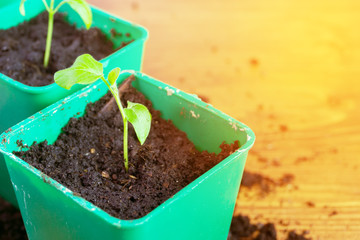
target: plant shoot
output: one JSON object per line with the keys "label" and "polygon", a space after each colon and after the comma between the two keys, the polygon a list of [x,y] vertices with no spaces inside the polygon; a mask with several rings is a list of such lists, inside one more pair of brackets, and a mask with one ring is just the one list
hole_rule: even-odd
{"label": "plant shoot", "polygon": [[144,105],[127,101],[127,108],[124,108],[121,103],[118,88],[116,82],[120,73],[120,68],[115,68],[110,71],[106,80],[103,71],[103,65],[88,54],[83,54],[77,58],[72,66],[66,69],[61,70],[55,73],[54,80],[59,86],[69,90],[74,84],[90,84],[100,79],[104,82],[114,97],[121,114],[123,122],[123,153],[125,169],[128,171],[128,122],[132,123],[138,139],[141,145],[144,143],[149,133],[151,125],[151,115],[148,109]]}
{"label": "plant shoot", "polygon": [[[89,29],[92,23],[92,14],[91,10],[89,6],[85,0],[64,0],[59,3],[55,8],[54,4],[54,0],[50,0],[50,4],[47,3],[47,0],[42,0],[45,7],[49,15],[48,20],[48,30],[47,34],[46,45],[43,64],[45,68],[47,68],[49,63],[50,54],[52,37],[53,29],[54,18],[54,14],[58,11],[61,6],[67,3],[73,10],[77,12],[83,21],[87,29]],[[25,16],[25,8],[24,4],[26,0],[21,0],[19,10],[22,15]]]}

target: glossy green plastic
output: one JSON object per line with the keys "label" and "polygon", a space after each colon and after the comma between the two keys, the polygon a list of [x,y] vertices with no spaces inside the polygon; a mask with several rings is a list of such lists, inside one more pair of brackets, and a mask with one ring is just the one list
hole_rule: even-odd
{"label": "glossy green plastic", "polygon": [[[144,217],[134,220],[123,220],[113,217],[82,198],[73,194],[70,190],[15,156],[11,152],[20,150],[15,141],[22,140],[24,144],[30,145],[35,141],[40,142],[46,140],[52,143],[56,140],[61,131],[71,117],[78,117],[83,115],[87,103],[98,101],[107,91],[106,85],[98,82],[52,105],[15,126],[12,131],[1,135],[0,151],[4,153],[6,161],[29,238],[38,240],[53,239],[63,240],[67,239],[88,240],[94,239],[159,240],[197,240],[201,239],[212,240],[226,240],[248,151],[254,143],[255,137],[252,131],[248,127],[200,100],[197,96],[187,94],[141,73],[135,73],[136,80],[132,84],[153,102],[154,108],[160,110],[163,118],[172,120],[177,127],[185,132],[198,149],[219,153],[219,145],[224,141],[231,143],[235,140],[239,140],[242,147]],[[118,84],[135,72],[129,71],[120,73]]]}
{"label": "glossy green plastic", "polygon": [[[0,133],[13,125],[26,118],[47,106],[84,87],[83,85],[77,86],[68,91],[60,87],[54,83],[47,86],[39,87],[34,87],[28,86],[16,81],[1,73],[0,74]],[[92,7],[93,19],[92,27],[97,27],[101,29],[114,44],[116,48],[124,41],[135,40],[128,45],[118,50],[100,61],[103,63],[105,72],[109,69],[115,68],[114,63],[122,69],[140,70],[142,64],[144,44],[148,36],[147,31],[142,27],[116,17],[99,9]],[[45,10],[42,1],[37,1],[33,0],[25,2],[26,14],[24,18],[19,12],[19,5],[20,1],[8,1],[6,6],[4,1],[0,1],[2,8],[0,8],[0,13],[1,19],[6,19],[6,21],[0,21],[0,29],[7,29],[32,18]],[[3,158],[0,153],[0,195],[16,206],[16,201]],[[60,12],[67,12],[66,20],[71,23],[75,23],[79,27],[84,27],[82,20],[66,3],[60,8]],[[115,29],[118,33],[129,33],[129,35],[124,34],[113,37],[111,34],[111,29]]]}

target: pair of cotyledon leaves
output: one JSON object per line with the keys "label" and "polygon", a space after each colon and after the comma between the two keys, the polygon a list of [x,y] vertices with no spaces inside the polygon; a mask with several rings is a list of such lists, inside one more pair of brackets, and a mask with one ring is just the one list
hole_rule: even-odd
{"label": "pair of cotyledon leaves", "polygon": [[[86,1],[82,0],[65,0],[61,2],[60,2],[58,6],[60,6],[63,4],[67,3],[73,10],[77,12],[83,21],[87,29],[89,29],[92,23],[92,13],[90,8]],[[20,12],[24,17],[25,13],[25,9],[24,4],[26,0],[21,0],[20,6],[19,8]],[[55,9],[50,9],[53,10]],[[55,13],[54,11],[53,14]],[[47,0],[43,0],[45,1]]]}
{"label": "pair of cotyledon leaves", "polygon": [[[83,54],[77,58],[72,66],[66,69],[56,72],[54,78],[55,82],[60,86],[66,89],[70,89],[74,84],[83,84],[85,85],[90,84],[101,78],[104,82],[103,64],[99,62],[94,59],[91,55],[87,54]],[[133,126],[140,143],[143,144],[145,141],[149,133],[151,125],[151,115],[148,109],[144,105],[137,103],[133,103],[128,101],[127,104],[128,104],[127,108],[124,108],[125,116],[125,120],[129,121]],[[118,79],[120,72],[120,68],[115,68],[110,71],[108,75],[107,80],[111,88],[116,88],[116,80]]]}

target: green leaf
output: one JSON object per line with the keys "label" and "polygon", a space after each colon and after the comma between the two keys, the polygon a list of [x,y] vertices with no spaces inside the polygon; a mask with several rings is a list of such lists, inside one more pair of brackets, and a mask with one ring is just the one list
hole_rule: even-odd
{"label": "green leaf", "polygon": [[23,16],[25,16],[25,9],[24,4],[26,0],[21,0],[19,8],[20,14]]}
{"label": "green leaf", "polygon": [[74,84],[90,84],[94,82],[103,76],[103,65],[99,62],[94,59],[91,55],[87,54],[83,54],[77,58],[72,66],[66,69],[61,70],[55,73],[54,77],[55,83],[62,87],[66,89],[70,89]]}
{"label": "green leaf", "polygon": [[73,10],[77,12],[82,19],[87,29],[89,29],[92,23],[92,14],[91,10],[89,6],[85,0],[68,0],[67,2]]}
{"label": "green leaf", "polygon": [[109,81],[110,85],[114,85],[112,84],[116,83],[116,81],[118,78],[120,73],[120,69],[121,68],[117,67],[113,69],[109,72],[107,79]]}
{"label": "green leaf", "polygon": [[128,107],[124,109],[126,117],[126,118],[133,126],[135,130],[138,139],[141,144],[142,145],[145,141],[150,131],[151,123],[151,115],[149,111],[144,105],[137,103],[133,103],[128,101]]}

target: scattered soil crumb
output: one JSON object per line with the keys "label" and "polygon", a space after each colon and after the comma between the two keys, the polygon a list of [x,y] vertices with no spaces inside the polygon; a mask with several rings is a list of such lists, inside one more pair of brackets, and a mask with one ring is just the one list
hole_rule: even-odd
{"label": "scattered soil crumb", "polygon": [[301,156],[297,158],[295,162],[296,163],[304,162],[309,160],[309,158],[305,156]]}
{"label": "scattered soil crumb", "polygon": [[260,64],[259,63],[258,59],[254,58],[253,58],[249,60],[250,65],[254,67],[256,67]]}
{"label": "scattered soil crumb", "polygon": [[306,205],[311,208],[315,207],[315,205],[312,201],[308,201],[307,200]]}
{"label": "scattered soil crumb", "polygon": [[260,198],[265,196],[271,192],[275,191],[276,186],[277,187],[282,187],[292,183],[294,180],[294,175],[290,174],[284,174],[280,179],[276,180],[266,176],[264,176],[258,173],[253,173],[248,171],[244,171],[243,177],[242,179],[241,186],[245,187],[250,189],[255,187],[259,190],[259,194]]}
{"label": "scattered soil crumb", "polygon": [[271,192],[274,185],[275,185],[275,181],[273,179],[269,178],[257,173],[253,173],[246,171],[244,171],[242,180],[241,185],[242,186],[250,189],[256,186],[259,187],[260,193],[260,195],[264,196]]}
{"label": "scattered soil crumb", "polygon": [[293,182],[294,180],[294,175],[292,174],[285,174],[277,181],[277,185],[280,186],[285,186]]}
{"label": "scattered soil crumb", "polygon": [[251,224],[248,216],[239,215],[234,217],[233,217],[230,230],[228,237],[228,240],[237,240],[241,239],[256,240],[275,240],[277,239],[277,235],[276,230],[274,224],[270,223],[264,224]]}
{"label": "scattered soil crumb", "polygon": [[291,231],[289,231],[286,240],[309,240],[313,239],[310,237],[305,236],[309,234],[309,231],[305,230],[300,234],[298,234],[293,230]]}
{"label": "scattered soil crumb", "polygon": [[338,149],[334,147],[330,149],[330,152],[334,154],[337,154],[338,153]]}
{"label": "scattered soil crumb", "polygon": [[[253,150],[248,153],[257,157],[257,161],[261,162],[262,163],[276,167],[280,166],[281,164],[280,159],[277,157],[270,159],[264,156],[259,152],[255,150]],[[271,145],[268,147],[272,148],[272,145]]]}
{"label": "scattered soil crumb", "polygon": [[271,163],[272,165],[272,166],[276,167],[281,166],[281,164],[279,160],[275,159],[273,159]]}
{"label": "scattered soil crumb", "polygon": [[121,32],[117,32],[116,29],[112,28],[110,31],[112,37],[114,38],[118,36],[121,37],[122,35],[122,33]]}
{"label": "scattered soil crumb", "polygon": [[197,95],[203,102],[210,103],[209,97],[206,96],[201,94],[197,94]]}
{"label": "scattered soil crumb", "polygon": [[132,10],[137,11],[139,8],[139,4],[136,2],[132,2],[131,5]]}
{"label": "scattered soil crumb", "polygon": [[272,120],[276,119],[278,117],[274,114],[272,113],[268,115],[268,118]]}
{"label": "scattered soil crumb", "polygon": [[333,212],[330,212],[328,216],[331,217],[336,215],[339,213],[335,210],[331,211]]}
{"label": "scattered soil crumb", "polygon": [[180,77],[179,76],[178,81],[181,83],[185,82],[185,77]]}
{"label": "scattered soil crumb", "polygon": [[[262,223],[252,224],[250,218],[247,216],[242,215],[238,215],[233,217],[228,238],[227,240],[277,240],[277,232],[274,223],[269,222],[264,224]],[[305,236],[309,234],[309,231],[304,231],[300,234],[297,234],[295,230],[289,230],[286,240],[310,240],[312,239]]]}
{"label": "scattered soil crumb", "polygon": [[257,160],[260,162],[265,163],[266,163],[270,160],[267,158],[262,156],[258,156]]}
{"label": "scattered soil crumb", "polygon": [[280,225],[285,226],[289,226],[290,222],[289,224],[289,221],[286,221],[282,219],[279,221],[279,223]]}
{"label": "scattered soil crumb", "polygon": [[288,130],[288,126],[286,125],[279,125],[279,130],[282,132],[287,132]]}

